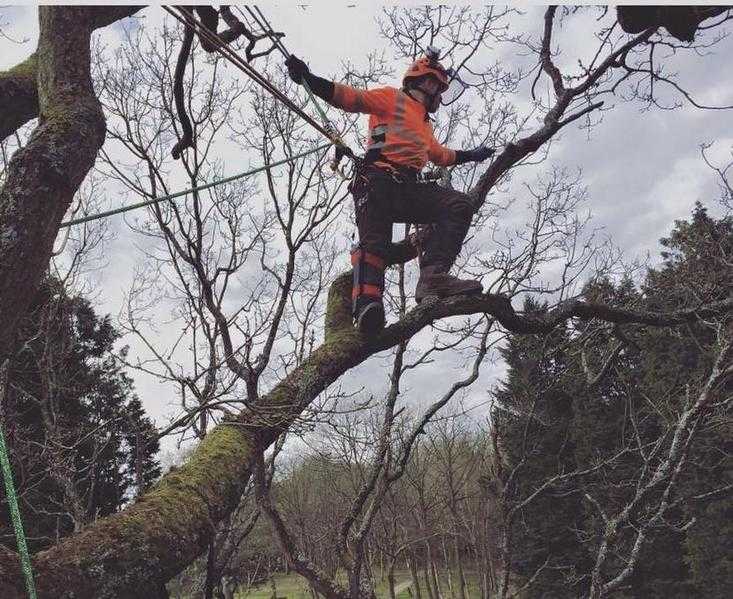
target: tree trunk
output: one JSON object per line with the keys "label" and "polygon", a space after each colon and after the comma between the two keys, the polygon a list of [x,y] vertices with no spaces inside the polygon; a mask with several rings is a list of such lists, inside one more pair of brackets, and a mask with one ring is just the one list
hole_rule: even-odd
{"label": "tree trunk", "polygon": [[433,592],[435,599],[443,599],[442,591],[440,586],[438,573],[434,557],[432,545],[429,540],[426,540],[427,557],[429,570],[433,588]]}
{"label": "tree trunk", "polygon": [[433,582],[435,595],[437,599],[444,599],[444,596],[440,582],[440,577],[437,566],[434,560],[431,557],[431,575]]}
{"label": "tree trunk", "polygon": [[465,574],[463,566],[463,558],[460,549],[457,535],[454,538],[454,544],[455,556],[454,560],[457,569],[458,583],[458,595],[459,599],[467,599],[466,594],[466,583]]}
{"label": "tree trunk", "polygon": [[396,599],[395,588],[395,581],[394,572],[396,559],[392,559],[390,562],[387,573],[388,588],[389,594],[390,599]]}
{"label": "tree trunk", "polygon": [[423,567],[423,575],[425,582],[427,592],[429,599],[437,599],[437,596],[435,595],[433,587],[431,583],[431,578],[429,572],[429,567],[427,561]]}
{"label": "tree trunk", "polygon": [[[89,45],[92,28],[92,16],[86,8],[41,6],[39,10],[39,42],[35,64],[37,71],[37,84],[39,103],[39,123],[26,146],[15,153],[8,166],[6,182],[0,191],[0,324],[0,351],[12,351],[17,324],[28,308],[36,287],[48,265],[60,222],[78,188],[92,166],[105,135],[105,122],[101,106],[92,89]],[[9,103],[3,101],[3,113]]]}
{"label": "tree trunk", "polygon": [[222,588],[224,599],[235,599],[236,593],[238,586],[235,579],[231,579],[224,577],[223,580]]}
{"label": "tree trunk", "polygon": [[482,593],[482,599],[489,599],[493,591],[496,590],[495,577],[493,569],[493,562],[491,559],[488,537],[485,536],[481,543],[480,556],[480,563],[482,564],[480,581],[481,579]]}
{"label": "tree trunk", "polygon": [[0,140],[37,115],[40,121],[26,145],[14,154],[7,168],[5,182],[0,191],[0,327],[0,355],[13,351],[15,333],[20,319],[26,312],[36,288],[48,265],[61,220],[79,187],[93,165],[105,136],[105,121],[101,106],[93,90],[91,78],[90,38],[93,30],[137,11],[140,7],[39,6],[39,40],[36,53],[20,65],[0,74],[0,95],[3,99],[0,111]]}
{"label": "tree trunk", "polygon": [[270,586],[272,594],[272,599],[277,599],[277,585],[276,587],[275,577],[273,573],[271,573],[270,578]]}
{"label": "tree trunk", "polygon": [[422,599],[417,567],[415,562],[415,558],[414,553],[410,552],[408,559],[408,566],[410,571],[412,582],[412,587],[414,590],[415,599]]}
{"label": "tree trunk", "polygon": [[445,537],[441,538],[441,545],[446,573],[447,577],[447,583],[449,592],[452,599],[457,599],[454,591],[452,571],[449,555],[446,544]]}

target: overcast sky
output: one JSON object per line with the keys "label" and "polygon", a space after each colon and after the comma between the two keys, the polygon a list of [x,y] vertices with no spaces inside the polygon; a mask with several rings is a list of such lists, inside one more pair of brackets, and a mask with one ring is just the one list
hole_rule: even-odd
{"label": "overcast sky", "polygon": [[[590,135],[576,127],[569,128],[554,145],[547,164],[582,170],[589,197],[583,209],[592,213],[594,226],[601,227],[625,253],[627,260],[648,255],[655,261],[659,251],[658,239],[669,232],[675,219],[687,219],[696,200],[708,205],[714,214],[719,214],[717,184],[713,175],[700,159],[699,144],[714,141],[710,156],[722,163],[733,148],[733,111],[702,111],[686,105],[676,111],[641,111],[638,105],[619,102]],[[381,38],[375,21],[381,9],[369,3],[309,3],[304,9],[293,3],[260,5],[277,29],[285,32],[288,49],[307,59],[314,72],[324,74],[336,73],[343,58],[363,66],[366,52],[389,48]],[[674,64],[681,81],[702,104],[733,105],[732,39],[725,39],[704,58],[691,55],[677,57]],[[118,314],[122,298],[131,283],[134,265],[141,259],[135,252],[135,236],[118,217],[109,222],[117,237],[107,247],[108,269],[98,275],[99,295],[98,312]],[[0,29],[19,44],[0,37],[0,70],[14,65],[34,51],[37,35],[36,7],[0,7]],[[437,389],[445,390],[461,368],[448,358],[421,371],[419,380],[408,380],[405,387],[412,400],[419,402],[432,397]],[[554,38],[563,50],[559,65],[573,65],[579,55],[586,56],[594,49],[582,31],[590,16],[581,16],[568,20]],[[172,412],[171,402],[175,402],[174,390],[147,377],[133,373],[139,393],[148,411],[161,425]],[[467,397],[468,403],[483,402],[502,365],[488,366]],[[543,7],[528,7],[525,15],[511,20],[517,31],[541,32]],[[386,359],[378,356],[355,371],[352,380],[385,380]],[[149,28],[165,17],[160,7],[149,7],[139,13]],[[130,21],[105,29],[100,35],[109,45],[119,43],[121,27],[129,26]],[[510,64],[524,60],[513,47],[495,48],[496,55]],[[250,163],[231,154],[230,173],[241,172]],[[526,216],[522,201],[510,217],[519,225]],[[138,200],[129,196],[109,198],[110,207]],[[395,64],[396,73],[401,73],[405,65]],[[522,194],[515,185],[508,193]],[[134,353],[140,349],[130,339]],[[397,79],[383,83],[397,85]]]}

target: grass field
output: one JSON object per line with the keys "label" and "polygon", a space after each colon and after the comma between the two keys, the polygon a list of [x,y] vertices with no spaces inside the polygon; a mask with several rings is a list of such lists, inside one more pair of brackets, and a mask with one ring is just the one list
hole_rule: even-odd
{"label": "grass field", "polygon": [[[311,595],[303,578],[294,574],[289,575],[279,575],[275,577],[275,581],[277,589],[277,596],[289,599],[311,599]],[[398,590],[397,599],[410,599],[411,596],[407,588],[410,582],[410,576],[408,571],[396,571],[395,576],[395,585]],[[237,595],[237,599],[272,599],[272,590],[269,583],[247,593],[241,593]],[[467,592],[468,599],[478,599],[480,595],[477,576],[472,573],[467,575],[468,585]],[[385,580],[377,585],[376,591],[378,599],[389,599],[387,581]],[[447,577],[441,576],[441,581],[447,599],[450,597],[447,587]],[[422,596],[426,596],[425,591]]]}

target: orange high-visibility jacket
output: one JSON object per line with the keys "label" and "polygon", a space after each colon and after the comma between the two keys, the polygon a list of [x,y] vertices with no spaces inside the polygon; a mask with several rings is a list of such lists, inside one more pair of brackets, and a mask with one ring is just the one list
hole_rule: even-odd
{"label": "orange high-visibility jacket", "polygon": [[[367,146],[367,154],[381,150],[380,156],[393,163],[421,170],[429,160],[440,167],[454,164],[456,157],[455,151],[441,145],[435,138],[430,120],[426,118],[426,110],[422,103],[418,102],[402,91],[391,87],[386,87],[369,90],[360,90],[334,82],[334,92],[331,104],[346,111],[369,114],[369,138]],[[375,165],[390,167],[389,163],[376,160]]]}

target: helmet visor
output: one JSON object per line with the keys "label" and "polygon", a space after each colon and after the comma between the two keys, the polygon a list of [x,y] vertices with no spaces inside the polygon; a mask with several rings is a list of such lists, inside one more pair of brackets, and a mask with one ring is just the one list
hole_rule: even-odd
{"label": "helmet visor", "polygon": [[451,72],[452,73],[448,76],[449,82],[447,89],[443,93],[441,103],[444,107],[457,101],[463,95],[466,90],[466,87],[463,81],[455,74]]}

